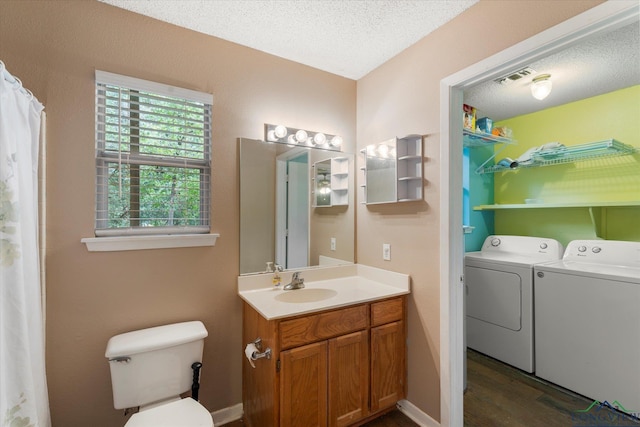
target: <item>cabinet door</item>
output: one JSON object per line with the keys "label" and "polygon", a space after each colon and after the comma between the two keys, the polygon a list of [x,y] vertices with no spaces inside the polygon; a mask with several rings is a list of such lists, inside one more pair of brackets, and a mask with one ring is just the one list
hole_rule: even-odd
{"label": "cabinet door", "polygon": [[364,330],[329,340],[329,426],[334,427],[347,426],[368,415],[368,376],[369,359],[368,332]]}
{"label": "cabinet door", "polygon": [[281,352],[281,380],[280,385],[281,401],[280,405],[281,411],[281,427],[327,427],[327,340],[317,343],[308,345]]}
{"label": "cabinet door", "polygon": [[396,402],[404,397],[405,357],[404,323],[400,321],[377,327],[371,329],[371,411],[373,412],[393,406]]}

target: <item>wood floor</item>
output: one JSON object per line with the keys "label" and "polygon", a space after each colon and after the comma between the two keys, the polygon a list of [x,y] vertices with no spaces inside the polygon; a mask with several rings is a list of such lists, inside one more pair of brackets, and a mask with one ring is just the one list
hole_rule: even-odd
{"label": "wood floor", "polygon": [[[469,349],[467,358],[468,378],[467,389],[464,398],[464,427],[594,427],[599,426],[613,427],[640,426],[640,421],[628,418],[617,412],[604,408],[597,412],[594,408],[585,415],[575,411],[586,410],[594,401],[543,381],[510,366]],[[363,427],[416,427],[419,426],[398,410],[394,410],[364,425]],[[234,421],[225,427],[243,427],[242,421]],[[587,416],[597,416],[596,420]]]}
{"label": "wood floor", "polygon": [[465,414],[464,419],[464,427],[492,427],[496,426],[523,427],[547,427],[600,426],[604,427],[631,426],[640,427],[640,422],[623,416],[621,413],[603,408],[599,410],[593,409],[585,414],[576,411],[586,410],[594,401],[546,382],[503,363],[469,349],[467,359],[467,376],[468,381],[464,401]]}

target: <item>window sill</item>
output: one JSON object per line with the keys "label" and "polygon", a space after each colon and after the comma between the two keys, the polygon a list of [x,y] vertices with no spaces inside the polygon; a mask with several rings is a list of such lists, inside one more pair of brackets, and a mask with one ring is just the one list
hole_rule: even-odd
{"label": "window sill", "polygon": [[212,233],[210,234],[187,234],[165,235],[124,236],[110,237],[100,237],[84,238],[80,241],[85,244],[89,252],[100,251],[116,251],[139,250],[153,249],[174,248],[191,247],[214,246],[219,235],[218,233]]}

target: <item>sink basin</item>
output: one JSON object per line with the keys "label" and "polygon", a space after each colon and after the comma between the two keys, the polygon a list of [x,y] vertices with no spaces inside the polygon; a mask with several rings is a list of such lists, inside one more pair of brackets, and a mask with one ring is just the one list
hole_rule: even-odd
{"label": "sink basin", "polygon": [[329,289],[317,288],[305,288],[301,289],[285,291],[274,298],[280,302],[294,303],[315,302],[325,300],[337,295],[337,291]]}

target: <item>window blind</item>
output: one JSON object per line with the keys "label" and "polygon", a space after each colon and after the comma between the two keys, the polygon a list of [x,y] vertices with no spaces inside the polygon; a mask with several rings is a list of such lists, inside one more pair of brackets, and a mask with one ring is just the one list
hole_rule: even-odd
{"label": "window blind", "polygon": [[210,187],[212,95],[100,71],[96,71],[96,165],[97,171],[96,194],[96,236],[148,234],[204,233],[210,231]]}

